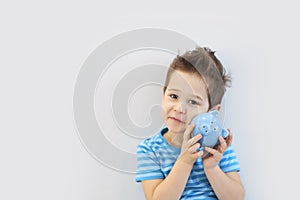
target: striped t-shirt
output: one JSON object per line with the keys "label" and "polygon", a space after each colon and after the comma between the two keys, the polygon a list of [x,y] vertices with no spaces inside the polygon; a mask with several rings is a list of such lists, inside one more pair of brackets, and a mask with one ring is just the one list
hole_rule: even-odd
{"label": "striped t-shirt", "polygon": [[[138,163],[136,177],[136,181],[140,182],[144,180],[163,179],[169,174],[176,160],[180,153],[180,148],[177,148],[170,145],[167,142],[163,137],[163,134],[169,130],[167,128],[163,128],[160,133],[150,138],[144,140],[138,145],[137,154],[137,159]],[[198,158],[195,162],[184,190],[182,195],[180,199],[187,199],[191,200],[196,199],[217,199],[217,198],[204,172],[203,162],[202,164],[202,158]],[[226,150],[223,154],[223,156],[219,163],[219,165],[223,172],[231,172],[235,171],[239,172],[240,170],[239,164],[234,150],[231,144]]]}

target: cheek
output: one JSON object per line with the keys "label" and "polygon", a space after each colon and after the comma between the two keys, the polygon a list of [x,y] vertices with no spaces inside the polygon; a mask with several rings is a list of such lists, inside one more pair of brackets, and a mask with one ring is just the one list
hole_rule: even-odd
{"label": "cheek", "polygon": [[166,114],[170,109],[171,108],[170,104],[164,103],[166,104],[162,104],[162,109]]}
{"label": "cheek", "polygon": [[166,98],[162,100],[162,109],[164,113],[167,113],[171,111],[174,106],[174,103],[171,102]]}
{"label": "cheek", "polygon": [[189,114],[188,118],[189,122],[195,117],[201,113],[198,109],[193,109],[195,110],[191,110],[189,113]]}
{"label": "cheek", "polygon": [[188,119],[189,117],[189,122],[191,122],[193,118],[199,115],[200,114],[206,113],[208,108],[209,107],[200,107],[202,108],[192,109],[189,111],[189,115]]}
{"label": "cheek", "polygon": [[161,105],[161,109],[163,113],[166,113],[168,105],[166,100],[164,96],[162,99]]}

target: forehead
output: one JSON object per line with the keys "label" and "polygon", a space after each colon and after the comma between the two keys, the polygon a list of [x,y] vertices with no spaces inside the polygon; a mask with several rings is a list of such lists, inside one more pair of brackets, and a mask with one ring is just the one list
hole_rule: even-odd
{"label": "forehead", "polygon": [[168,85],[168,89],[176,89],[181,91],[185,93],[199,96],[204,99],[207,99],[207,92],[206,85],[202,78],[198,75],[185,72],[177,71],[175,70],[172,74],[169,81]]}

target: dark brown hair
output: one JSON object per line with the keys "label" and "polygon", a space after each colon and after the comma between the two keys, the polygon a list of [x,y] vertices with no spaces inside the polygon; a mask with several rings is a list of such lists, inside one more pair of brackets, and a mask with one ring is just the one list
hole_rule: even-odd
{"label": "dark brown hair", "polygon": [[191,51],[187,51],[182,55],[177,55],[169,67],[166,78],[164,92],[169,83],[172,73],[176,70],[197,75],[202,78],[205,83],[207,88],[206,87],[209,103],[209,109],[221,103],[221,102],[226,90],[226,87],[231,87],[231,78],[229,74],[227,74],[225,69],[219,60],[215,55],[215,51],[213,51],[206,47],[202,48],[203,47],[197,47]]}

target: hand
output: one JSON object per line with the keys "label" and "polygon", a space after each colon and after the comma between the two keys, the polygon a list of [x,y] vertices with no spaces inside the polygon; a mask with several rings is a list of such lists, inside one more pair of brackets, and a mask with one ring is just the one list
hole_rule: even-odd
{"label": "hand", "polygon": [[213,168],[217,166],[223,155],[223,154],[230,144],[231,144],[232,140],[232,133],[230,129],[228,127],[229,134],[227,138],[225,139],[221,136],[220,135],[219,140],[220,144],[216,145],[214,148],[206,147],[203,149],[208,152],[208,155],[204,156],[202,161],[203,161],[204,168]]}
{"label": "hand", "polygon": [[199,151],[198,153],[197,149],[200,147],[200,143],[198,142],[202,137],[202,135],[200,134],[195,136],[191,138],[191,133],[195,126],[194,124],[190,124],[186,129],[183,136],[183,140],[181,148],[181,152],[178,158],[178,160],[190,165],[193,165],[196,160],[203,155],[203,151]]}

